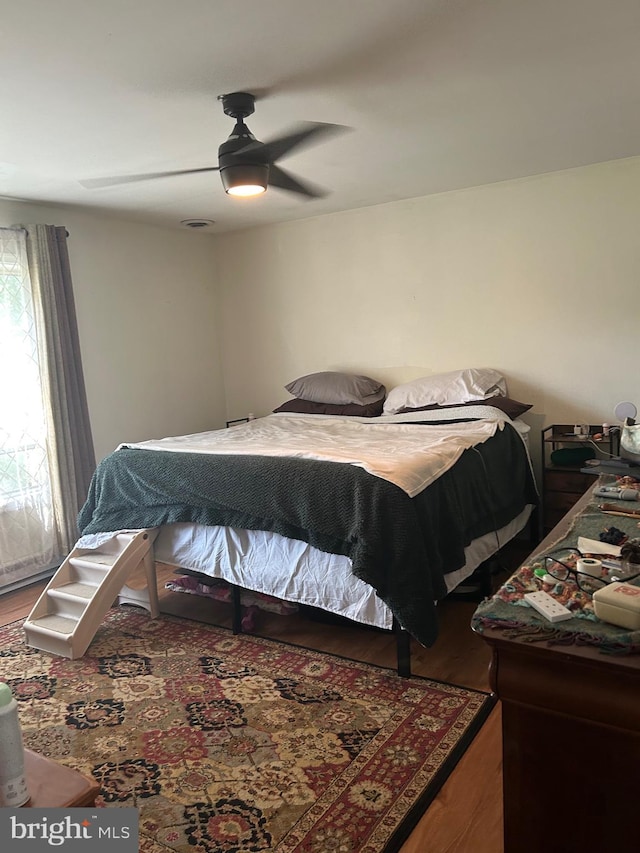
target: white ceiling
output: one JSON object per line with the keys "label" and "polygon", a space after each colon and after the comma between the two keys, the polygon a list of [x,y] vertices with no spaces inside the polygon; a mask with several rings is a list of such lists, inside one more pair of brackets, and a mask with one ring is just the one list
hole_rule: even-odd
{"label": "white ceiling", "polygon": [[[41,202],[81,205],[137,220],[178,226],[185,219],[214,219],[217,232],[289,220],[640,155],[640,0],[181,0],[16,0],[3,4],[1,23],[2,121],[0,125],[0,196]],[[281,165],[292,173],[332,191],[326,198],[311,201],[271,188],[262,198],[238,200],[226,196],[216,172],[88,190],[79,181],[94,177],[215,166],[218,148],[234,127],[216,97],[237,90],[257,94],[256,112],[246,122],[258,140],[267,141],[302,119],[347,125],[353,130],[291,155]]]}

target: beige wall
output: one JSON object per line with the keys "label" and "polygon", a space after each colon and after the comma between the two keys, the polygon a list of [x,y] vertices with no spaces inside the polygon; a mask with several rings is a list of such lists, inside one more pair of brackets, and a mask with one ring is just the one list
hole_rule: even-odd
{"label": "beige wall", "polygon": [[346,369],[377,376],[391,385],[417,375],[470,366],[490,366],[505,372],[511,396],[535,405],[525,418],[532,426],[534,444],[543,423],[613,421],[612,407],[620,400],[640,401],[637,357],[640,328],[640,157],[569,171],[218,236],[216,254],[223,317],[224,371],[228,415],[264,414],[289,396],[282,385],[299,375],[317,370]]}
{"label": "beige wall", "polygon": [[67,226],[91,419],[98,459],[122,442],[222,427],[225,419],[265,413],[288,397],[282,386],[294,377],[317,370],[346,369],[371,374],[391,385],[425,373],[470,366],[492,366],[506,373],[512,397],[535,404],[525,419],[532,425],[535,456],[538,430],[544,423],[613,420],[612,407],[625,398],[640,404],[636,351],[640,313],[640,158],[218,236],[153,227],[69,209],[0,200],[0,224],[35,221]]}
{"label": "beige wall", "polygon": [[66,226],[71,236],[68,241],[85,378],[97,459],[112,451],[121,442],[200,431],[224,426],[225,411],[220,356],[212,241],[200,234],[149,226],[98,216],[74,209],[0,200],[0,225],[36,222]]}

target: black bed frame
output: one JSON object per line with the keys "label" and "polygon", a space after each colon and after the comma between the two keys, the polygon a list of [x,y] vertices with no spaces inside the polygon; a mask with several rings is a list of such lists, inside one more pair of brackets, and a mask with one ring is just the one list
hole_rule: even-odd
{"label": "black bed frame", "polygon": [[[396,670],[399,677],[411,678],[411,635],[403,629],[394,617],[392,630],[396,637],[396,651],[397,659]],[[478,583],[478,594],[483,598],[491,596],[491,579],[493,556],[480,565],[473,574]],[[234,634],[243,633],[241,597],[242,587],[234,584],[229,584],[231,591],[232,615],[232,630]]]}
{"label": "black bed frame", "polygon": [[[499,550],[478,566],[467,581],[472,579],[476,587],[474,600],[480,601],[493,595],[492,580],[493,572],[500,555]],[[394,617],[392,630],[396,637],[397,660],[396,669],[398,677],[411,678],[411,635],[403,629]],[[229,583],[231,590],[232,616],[232,630],[234,634],[243,633],[241,597],[242,587]],[[532,548],[536,546],[540,539],[540,515],[538,505],[534,507],[528,522],[529,542]],[[198,575],[198,572],[184,572],[188,574]],[[456,595],[456,591],[452,590],[451,595]]]}

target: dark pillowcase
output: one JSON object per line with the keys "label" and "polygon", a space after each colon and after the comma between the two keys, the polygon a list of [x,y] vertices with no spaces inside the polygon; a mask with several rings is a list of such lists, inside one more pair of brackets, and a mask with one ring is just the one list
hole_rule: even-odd
{"label": "dark pillowcase", "polygon": [[490,406],[499,409],[513,419],[518,417],[532,408],[533,404],[525,404],[511,398],[502,396],[495,396],[482,401],[471,401],[454,405],[448,405],[444,406],[436,404],[432,404],[427,406],[413,409],[407,408],[402,409],[401,413],[421,411],[430,411],[472,406]]}
{"label": "dark pillowcase", "polygon": [[296,398],[290,400],[273,410],[274,413],[283,412],[290,412],[304,414],[337,415],[355,417],[376,417],[381,415],[383,410],[384,398],[366,405],[352,404],[346,404],[340,405],[336,404],[318,403]]}

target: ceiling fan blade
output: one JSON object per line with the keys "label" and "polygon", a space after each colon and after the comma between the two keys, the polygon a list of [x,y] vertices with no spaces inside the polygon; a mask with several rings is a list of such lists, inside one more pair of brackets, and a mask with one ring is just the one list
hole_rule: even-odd
{"label": "ceiling fan blade", "polygon": [[112,186],[161,178],[182,175],[218,171],[220,167],[216,166],[214,167],[205,167],[193,169],[161,172],[132,175],[125,175],[88,179],[78,182],[84,187],[90,189]]}
{"label": "ceiling fan blade", "polygon": [[350,129],[345,126],[327,123],[311,122],[303,122],[293,128],[289,133],[266,142],[252,142],[233,153],[241,155],[249,152],[254,148],[260,148],[263,154],[270,163],[274,163],[294,149],[319,142],[324,137],[328,137]]}
{"label": "ceiling fan blade", "polygon": [[271,186],[299,194],[309,199],[314,198],[321,198],[327,195],[326,191],[307,183],[303,183],[292,175],[279,167],[272,164],[269,169],[269,186]]}

